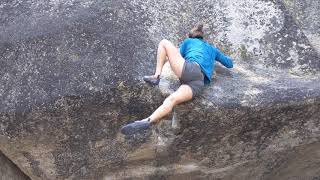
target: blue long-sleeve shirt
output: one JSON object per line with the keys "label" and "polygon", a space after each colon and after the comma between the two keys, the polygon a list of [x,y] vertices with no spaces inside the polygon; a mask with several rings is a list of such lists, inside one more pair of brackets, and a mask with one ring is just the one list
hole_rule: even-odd
{"label": "blue long-sleeve shirt", "polygon": [[216,48],[205,41],[197,38],[186,38],[180,45],[180,53],[185,60],[189,61],[193,61],[197,62],[200,66],[202,70],[202,71],[205,75],[204,83],[207,84],[211,82],[211,79],[215,63],[215,59],[216,60],[228,68],[232,68],[233,67],[233,63],[231,59],[230,58],[226,56]]}

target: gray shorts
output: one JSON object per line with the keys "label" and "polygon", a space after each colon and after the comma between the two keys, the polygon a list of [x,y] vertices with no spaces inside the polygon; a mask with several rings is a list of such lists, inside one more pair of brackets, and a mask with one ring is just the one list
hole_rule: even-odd
{"label": "gray shorts", "polygon": [[204,75],[201,70],[200,66],[195,62],[185,61],[183,66],[182,73],[180,79],[181,84],[185,84],[190,86],[192,90],[193,96],[194,97],[198,96],[201,92],[204,86]]}

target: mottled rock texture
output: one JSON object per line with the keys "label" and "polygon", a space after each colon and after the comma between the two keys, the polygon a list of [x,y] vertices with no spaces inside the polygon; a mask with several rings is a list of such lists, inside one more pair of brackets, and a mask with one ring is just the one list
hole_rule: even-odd
{"label": "mottled rock texture", "polygon": [[[206,0],[202,1],[174,0],[130,0],[5,0],[0,2],[0,140],[0,150],[32,179],[187,179],[244,179],[248,180],[273,179],[320,179],[320,70],[319,47],[315,38],[319,38],[319,0]],[[208,40],[234,59],[234,69],[229,70],[217,65],[213,83],[205,88],[203,95],[191,102],[180,105],[151,132],[130,137],[123,137],[119,132],[120,126],[132,120],[145,117],[161,104],[164,98],[178,86],[178,80],[171,74],[167,64],[159,88],[148,87],[141,80],[141,76],[154,72],[157,43],[165,37],[178,45],[188,30],[198,22],[204,22]]]}
{"label": "mottled rock texture", "polygon": [[6,157],[0,152],[0,180],[29,180],[29,178],[23,173],[22,173],[20,169],[15,165]]}
{"label": "mottled rock texture", "polygon": [[319,7],[320,9],[320,4],[318,1],[310,0],[301,1],[295,0],[283,0],[284,4],[292,17],[293,17],[296,22],[300,27],[304,33],[308,38],[310,42],[318,52],[319,54],[320,52],[320,19],[318,18],[320,15]]}

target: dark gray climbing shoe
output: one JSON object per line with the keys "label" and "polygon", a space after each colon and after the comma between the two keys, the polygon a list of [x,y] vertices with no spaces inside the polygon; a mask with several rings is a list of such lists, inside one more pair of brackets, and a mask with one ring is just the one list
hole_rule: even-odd
{"label": "dark gray climbing shoe", "polygon": [[158,85],[160,81],[160,75],[156,76],[158,77],[150,76],[144,76],[143,79],[144,81],[152,85]]}
{"label": "dark gray climbing shoe", "polygon": [[126,125],[121,128],[121,133],[125,135],[131,135],[136,133],[145,131],[149,129],[150,129],[151,123],[149,117],[148,119],[144,119],[139,121],[136,121],[132,123]]}

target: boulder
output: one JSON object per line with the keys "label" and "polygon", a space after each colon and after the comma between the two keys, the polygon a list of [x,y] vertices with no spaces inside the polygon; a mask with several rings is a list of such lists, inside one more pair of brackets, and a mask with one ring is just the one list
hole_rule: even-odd
{"label": "boulder", "polygon": [[3,180],[29,180],[29,178],[23,173],[22,173],[20,169],[16,166],[6,157],[0,152],[0,179]]}
{"label": "boulder", "polygon": [[[43,1],[28,0],[24,1],[5,1],[0,3],[0,77],[0,150],[26,174],[32,179],[140,179],[253,179],[318,179],[320,174],[320,128],[320,74],[319,47],[313,37],[319,38],[319,17],[317,0],[300,1],[264,0],[206,0],[202,1],[148,0],[119,1],[83,0]],[[134,120],[146,117],[161,104],[163,100],[179,86],[179,82],[166,65],[159,87],[151,87],[142,82],[142,76],[154,73],[157,44],[165,37],[178,45],[190,28],[199,22],[204,23],[208,41],[234,59],[234,69],[228,70],[217,64],[213,82],[206,87],[202,95],[190,102],[177,106],[171,114],[149,132],[128,137],[121,135],[118,131],[122,125]],[[316,16],[315,21],[309,19],[312,15]]]}

